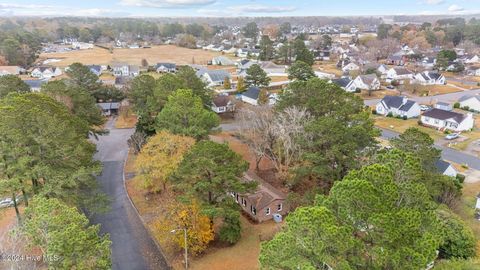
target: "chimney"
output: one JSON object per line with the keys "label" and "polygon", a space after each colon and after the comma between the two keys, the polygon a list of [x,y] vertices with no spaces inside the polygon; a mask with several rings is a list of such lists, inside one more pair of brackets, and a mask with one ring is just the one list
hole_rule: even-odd
{"label": "chimney", "polygon": [[407,103],[408,99],[406,96],[403,96],[402,99],[402,105],[405,105]]}

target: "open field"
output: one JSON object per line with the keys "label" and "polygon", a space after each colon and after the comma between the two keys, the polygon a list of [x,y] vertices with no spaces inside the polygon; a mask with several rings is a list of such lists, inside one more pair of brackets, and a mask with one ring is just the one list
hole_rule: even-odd
{"label": "open field", "polygon": [[42,53],[39,58],[39,62],[49,58],[61,59],[61,61],[54,64],[60,67],[65,67],[75,62],[79,62],[85,64],[92,64],[107,65],[117,61],[126,62],[130,64],[137,65],[141,64],[142,59],[146,59],[150,65],[152,65],[158,62],[173,62],[179,65],[194,64],[207,64],[213,57],[221,55],[221,53],[202,50],[200,49],[192,49],[184,48],[172,45],[162,45],[150,48],[130,49],[113,49],[112,53],[108,50],[97,47],[90,50],[81,50],[59,53]]}

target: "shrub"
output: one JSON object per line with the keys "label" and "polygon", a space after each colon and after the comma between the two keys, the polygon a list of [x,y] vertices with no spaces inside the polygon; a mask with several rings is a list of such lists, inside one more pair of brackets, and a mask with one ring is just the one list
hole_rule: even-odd
{"label": "shrub", "polygon": [[460,108],[460,103],[459,102],[455,102],[453,107],[456,108]]}
{"label": "shrub", "polygon": [[470,110],[469,106],[465,106],[460,109],[462,109],[468,111]]}
{"label": "shrub", "polygon": [[355,89],[355,93],[361,93],[361,89],[357,88]]}
{"label": "shrub", "polygon": [[376,115],[377,113],[376,109],[373,109],[372,112],[372,114]]}
{"label": "shrub", "polygon": [[463,183],[465,179],[465,175],[461,174],[457,174],[456,177],[457,180],[461,183]]}
{"label": "shrub", "polygon": [[393,113],[391,112],[390,111],[387,115],[387,117],[393,117]]}
{"label": "shrub", "polygon": [[403,120],[407,120],[408,118],[406,115],[402,117]]}
{"label": "shrub", "polygon": [[439,249],[440,254],[438,255],[442,258],[449,259],[453,258],[462,259],[466,259],[471,258],[475,256],[476,248],[476,241],[473,233],[471,229],[457,216],[449,210],[439,210],[439,217],[442,222],[443,232],[443,238],[444,242]]}
{"label": "shrub", "polygon": [[220,230],[219,235],[220,240],[227,243],[232,244],[233,244],[237,243],[241,236],[241,232],[240,215],[238,211],[237,211],[232,210],[227,212],[225,217],[224,219],[224,223]]}
{"label": "shrub", "polygon": [[446,135],[450,134],[452,132],[450,130],[446,129],[446,131],[445,129],[443,133]]}

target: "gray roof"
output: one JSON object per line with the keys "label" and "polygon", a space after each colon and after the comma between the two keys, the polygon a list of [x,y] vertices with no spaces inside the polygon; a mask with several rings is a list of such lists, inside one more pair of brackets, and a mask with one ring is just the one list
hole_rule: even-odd
{"label": "gray roof", "polygon": [[224,70],[208,70],[204,72],[204,74],[208,74],[212,80],[212,81],[216,82],[217,81],[221,81],[225,80],[226,77],[231,78],[231,77],[230,73]]}
{"label": "gray roof", "polygon": [[174,63],[158,63],[155,65],[155,69],[159,69],[158,68],[163,66],[164,67],[168,69],[176,69],[176,64]]}
{"label": "gray roof", "polygon": [[34,88],[40,88],[41,86],[47,82],[48,81],[42,80],[24,80],[23,82],[27,84],[31,89]]}
{"label": "gray roof", "polygon": [[416,103],[417,102],[407,99],[405,103],[404,97],[387,95],[380,101],[388,108],[395,108],[399,110],[407,112]]}
{"label": "gray roof", "polygon": [[435,108],[433,108],[429,110],[425,112],[424,112],[423,116],[441,120],[454,119],[457,123],[461,123],[465,118],[465,115],[458,113],[450,111],[443,110]]}
{"label": "gray roof", "polygon": [[435,164],[436,167],[438,172],[443,174],[451,165],[450,163],[440,159],[436,161]]}
{"label": "gray roof", "polygon": [[106,110],[117,109],[120,107],[120,103],[116,102],[111,102],[107,103],[97,103],[97,107],[98,105],[102,110]]}
{"label": "gray roof", "polygon": [[475,98],[480,101],[480,96],[468,95],[464,95],[466,96],[462,96],[459,100],[459,102],[462,102],[468,100],[472,98]]}
{"label": "gray roof", "polygon": [[102,69],[100,65],[89,65],[87,66],[92,72],[94,71],[98,73],[101,73],[102,70],[100,69]]}
{"label": "gray roof", "polygon": [[334,79],[331,81],[335,84],[339,86],[344,88],[348,86],[352,81],[351,79],[344,77],[345,78]]}
{"label": "gray roof", "polygon": [[241,95],[251,98],[255,100],[257,100],[259,96],[261,90],[259,88],[255,87],[251,87]]}

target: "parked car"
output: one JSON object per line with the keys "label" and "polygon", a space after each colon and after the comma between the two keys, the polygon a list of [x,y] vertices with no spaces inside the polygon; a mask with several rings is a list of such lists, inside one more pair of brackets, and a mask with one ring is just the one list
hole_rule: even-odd
{"label": "parked car", "polygon": [[386,86],[386,88],[390,90],[394,90],[396,88],[394,86],[390,85]]}
{"label": "parked car", "polygon": [[430,109],[431,107],[427,105],[420,105],[421,112],[422,111],[426,111]]}
{"label": "parked car", "polygon": [[449,140],[453,140],[458,138],[460,135],[459,133],[453,133],[446,135],[445,139]]}
{"label": "parked car", "polygon": [[5,198],[0,201],[0,208],[4,208],[13,206],[14,204],[13,200],[10,198]]}

